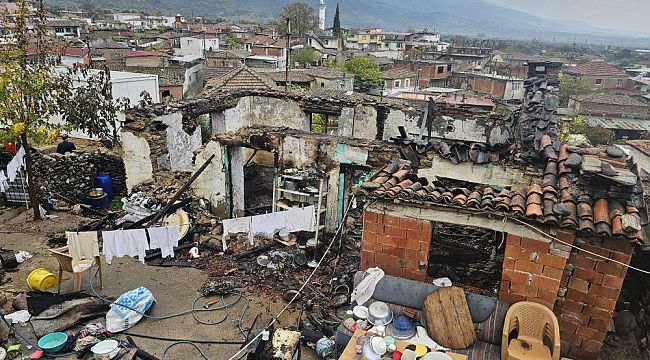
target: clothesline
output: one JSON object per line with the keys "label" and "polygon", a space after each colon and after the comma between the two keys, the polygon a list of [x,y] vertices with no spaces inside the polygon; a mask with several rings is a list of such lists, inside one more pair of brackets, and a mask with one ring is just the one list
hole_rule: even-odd
{"label": "clothesline", "polygon": [[0,192],[5,192],[8,188],[10,183],[14,182],[17,176],[18,171],[25,166],[24,158],[25,154],[24,147],[21,147],[16,154],[8,164],[6,172],[0,169]]}
{"label": "clothesline", "polygon": [[99,249],[98,238],[100,234],[104,244],[103,251],[107,264],[111,264],[113,257],[121,257],[125,256],[136,257],[144,264],[146,255],[145,251],[148,250],[160,249],[162,257],[174,256],[174,248],[178,246],[181,236],[179,224],[170,226],[152,227],[145,229],[126,229],[98,231],[86,231],[66,232],[66,236],[70,250],[70,254],[74,260],[81,260],[82,258],[91,259],[99,255]]}

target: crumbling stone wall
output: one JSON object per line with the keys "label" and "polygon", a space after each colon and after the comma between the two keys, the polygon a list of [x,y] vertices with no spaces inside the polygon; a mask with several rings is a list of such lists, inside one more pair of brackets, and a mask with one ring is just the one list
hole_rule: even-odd
{"label": "crumbling stone wall", "polygon": [[87,193],[94,187],[95,177],[101,173],[107,173],[111,176],[116,194],[126,193],[126,179],[124,163],[118,155],[99,151],[93,152],[74,152],[63,155],[56,153],[51,154],[33,153],[35,183],[40,197],[45,199],[56,198],[55,194],[61,195],[79,203],[85,203]]}

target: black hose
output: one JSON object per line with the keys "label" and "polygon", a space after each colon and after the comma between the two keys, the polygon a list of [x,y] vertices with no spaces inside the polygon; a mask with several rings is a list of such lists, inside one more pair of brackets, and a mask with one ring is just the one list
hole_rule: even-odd
{"label": "black hose", "polygon": [[149,335],[134,333],[128,331],[124,331],[119,334],[122,334],[142,338],[164,341],[175,342],[188,341],[197,343],[210,344],[235,345],[240,345],[244,343],[244,341],[238,341],[216,340],[204,340],[184,339],[168,338],[160,337]]}

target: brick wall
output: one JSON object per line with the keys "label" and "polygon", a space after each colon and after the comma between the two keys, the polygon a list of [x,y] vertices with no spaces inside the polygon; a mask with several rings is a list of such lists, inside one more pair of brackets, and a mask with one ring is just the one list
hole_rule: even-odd
{"label": "brick wall", "polygon": [[[540,303],[553,310],[556,300],[566,262],[569,257],[570,247],[558,242],[549,243],[507,234],[502,277],[499,295],[500,300],[510,303],[521,301],[531,301]],[[573,243],[574,234],[562,232],[555,235],[560,239],[568,243]]]}
{"label": "brick wall", "polygon": [[499,98],[503,98],[506,86],[506,82],[502,80],[481,76],[474,76],[469,80],[473,90],[481,93],[490,95]]}
{"label": "brick wall", "polygon": [[361,250],[361,270],[376,266],[382,268],[386,274],[420,281],[424,281],[427,276],[427,267],[432,228],[431,222],[398,217],[365,211],[363,217],[363,234]]}
{"label": "brick wall", "polygon": [[597,359],[611,319],[614,313],[615,306],[627,271],[627,267],[590,254],[582,250],[588,251],[626,264],[630,262],[634,249],[632,245],[624,240],[618,239],[607,239],[597,246],[586,244],[581,245],[580,249],[572,252],[568,261],[562,280],[559,299],[555,311],[559,316],[562,344],[562,353],[567,356],[578,359]]}

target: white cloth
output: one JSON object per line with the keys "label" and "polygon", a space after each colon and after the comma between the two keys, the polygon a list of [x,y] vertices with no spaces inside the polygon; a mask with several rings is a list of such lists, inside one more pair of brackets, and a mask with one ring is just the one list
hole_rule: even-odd
{"label": "white cloth", "polygon": [[385,274],[382,269],[377,267],[373,267],[366,270],[367,275],[363,279],[355,288],[351,295],[351,302],[355,301],[360,305],[366,303],[372,296],[374,292],[376,286],[379,281],[383,278]]}
{"label": "white cloth", "polygon": [[150,243],[150,249],[161,249],[162,258],[165,258],[169,256],[174,257],[174,247],[177,247],[181,236],[180,231],[178,226],[168,226],[166,227],[156,227],[148,228],[147,231],[149,235]]}
{"label": "white cloth", "polygon": [[222,239],[222,248],[227,251],[227,241],[226,241],[230,234],[241,233],[247,233],[249,236],[249,240],[253,245],[253,237],[250,230],[251,224],[251,217],[243,217],[239,218],[227,219],[222,221],[223,232]]}
{"label": "white cloth", "polygon": [[4,170],[0,170],[0,192],[4,193],[5,192],[6,192],[8,186],[7,182],[7,178],[5,174]]}
{"label": "white cloth", "polygon": [[406,341],[411,344],[421,344],[426,346],[437,351],[446,351],[451,350],[436,343],[428,334],[425,328],[421,326],[417,326],[416,335]]}
{"label": "white cloth", "polygon": [[144,265],[145,261],[145,250],[149,250],[149,246],[147,241],[146,232],[144,229],[136,229],[132,230],[124,230],[108,231],[102,232],[102,236],[104,244],[103,252],[105,256],[107,264],[111,264],[113,257],[122,257],[124,256],[137,257]]}
{"label": "white cloth", "polygon": [[286,224],[287,212],[281,211],[283,212],[278,212],[259,215],[252,217],[251,222],[251,229],[250,231],[253,237],[259,234],[267,236],[272,236],[276,234],[281,229],[285,228]]}
{"label": "white cloth", "polygon": [[9,182],[13,182],[17,178],[17,173],[25,164],[24,160],[25,152],[24,147],[21,147],[16,154],[12,159],[7,166],[7,177],[9,180]]}
{"label": "white cloth", "polygon": [[66,232],[67,244],[69,247],[69,253],[74,261],[79,261],[85,259],[90,260],[94,260],[95,257],[100,255],[99,250],[98,239],[97,232],[93,231],[91,232]]}
{"label": "white cloth", "polygon": [[29,321],[31,317],[30,313],[26,310],[21,310],[6,315],[4,316],[6,320],[11,321],[12,324],[23,323],[25,323]]}
{"label": "white cloth", "polygon": [[307,207],[296,209],[292,209],[287,211],[284,229],[289,232],[304,231],[315,231],[315,206],[312,205]]}

